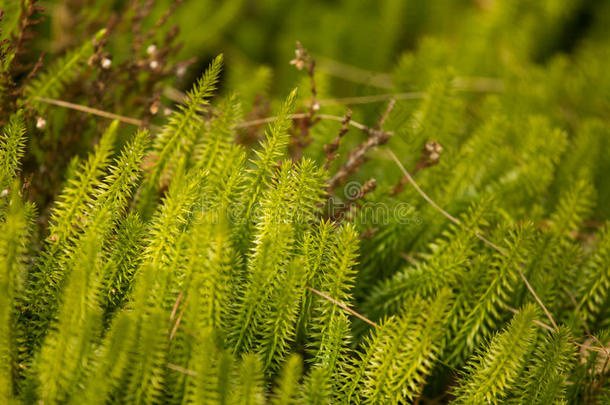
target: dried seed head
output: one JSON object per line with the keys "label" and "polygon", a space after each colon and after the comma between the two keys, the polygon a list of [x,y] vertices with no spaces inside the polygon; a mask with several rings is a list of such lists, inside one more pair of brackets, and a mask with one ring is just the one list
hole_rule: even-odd
{"label": "dried seed head", "polygon": [[296,58],[292,60],[291,59],[290,64],[295,66],[298,70],[302,70],[304,67],[305,62],[301,59]]}
{"label": "dried seed head", "polygon": [[157,49],[156,45],[152,44],[148,46],[146,51],[148,55],[153,55],[157,53]]}
{"label": "dried seed head", "polygon": [[150,68],[153,70],[157,70],[159,67],[159,62],[155,60],[152,60],[149,64]]}
{"label": "dried seed head", "polygon": [[102,68],[107,69],[109,69],[110,68],[112,64],[112,60],[111,59],[107,57],[103,57],[101,61],[101,64]]}
{"label": "dried seed head", "polygon": [[298,40],[296,44],[297,48],[295,50],[295,58],[289,62],[290,64],[295,66],[299,71],[311,64],[309,55],[307,51],[301,44]]}
{"label": "dried seed head", "polygon": [[440,154],[443,149],[441,145],[436,141],[428,141],[425,145],[423,151],[422,162],[425,162],[423,168],[438,163],[440,158]]}

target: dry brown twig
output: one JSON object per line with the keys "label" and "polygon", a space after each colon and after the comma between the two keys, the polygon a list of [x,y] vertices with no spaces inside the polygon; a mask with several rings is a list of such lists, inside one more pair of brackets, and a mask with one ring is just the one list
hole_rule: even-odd
{"label": "dry brown twig", "polygon": [[[424,145],[420,159],[417,164],[415,168],[410,172],[411,176],[415,176],[419,171],[425,168],[436,165],[440,159],[440,155],[443,149],[441,144],[436,141],[429,141]],[[400,194],[404,189],[404,185],[408,180],[407,176],[403,176],[390,192],[390,195],[393,196]]]}
{"label": "dry brown twig", "polygon": [[325,156],[325,161],[324,167],[327,171],[331,162],[339,156],[336,152],[339,147],[341,138],[348,132],[349,128],[349,124],[351,120],[352,111],[348,109],[348,110],[342,122],[342,126],[338,134],[335,138],[332,143],[324,146]]}
{"label": "dry brown twig", "polygon": [[377,130],[368,129],[367,131],[371,136],[357,148],[351,151],[348,156],[346,163],[340,167],[333,177],[329,180],[327,188],[330,192],[340,185],[347,179],[347,176],[355,172],[364,162],[368,151],[373,148],[387,143],[393,132],[388,132],[381,130],[377,131]]}
{"label": "dry brown twig", "polygon": [[[41,97],[34,97],[35,100],[58,106],[71,109],[98,116],[126,123],[140,127],[146,127],[145,123],[141,120],[112,113],[90,107],[68,102],[65,101]],[[149,125],[150,129],[160,130],[161,128],[153,125]]]}
{"label": "dry brown twig", "polygon": [[301,120],[295,120],[295,128],[298,132],[291,138],[291,142],[289,149],[291,156],[296,160],[300,159],[304,150],[313,140],[310,136],[310,129],[321,120],[316,116],[316,112],[320,109],[320,105],[317,100],[317,88],[315,78],[315,72],[316,62],[298,40],[296,43],[295,58],[289,62],[299,70],[306,69],[310,83],[311,99],[308,108],[308,112]]}
{"label": "dry brown twig", "polygon": [[[356,171],[365,161],[367,151],[375,147],[385,144],[393,134],[393,131],[386,131],[382,129],[383,124],[390,114],[393,109],[395,104],[395,100],[391,99],[385,111],[374,128],[371,128],[357,124],[361,126],[360,129],[370,137],[358,147],[350,152],[345,163],[340,167],[333,177],[329,180],[327,189],[330,193],[339,185],[343,183],[349,175]],[[351,126],[355,124],[353,121],[350,121]]]}
{"label": "dry brown twig", "polygon": [[386,109],[379,119],[377,125],[376,123],[375,130],[378,130],[377,131],[381,130],[383,125],[393,110],[395,106],[396,102],[396,99],[392,98],[391,98],[388,103]]}
{"label": "dry brown twig", "polygon": [[[330,220],[331,219],[334,221],[338,221],[343,219],[350,220],[350,219],[356,211],[352,211],[352,207],[360,208],[359,200],[361,200],[368,194],[375,190],[376,186],[376,181],[374,178],[370,178],[361,186],[358,189],[353,195],[348,195],[348,200],[345,204],[340,206],[336,211],[332,212]],[[346,215],[344,219],[344,214],[344,212],[350,214],[348,218]]]}

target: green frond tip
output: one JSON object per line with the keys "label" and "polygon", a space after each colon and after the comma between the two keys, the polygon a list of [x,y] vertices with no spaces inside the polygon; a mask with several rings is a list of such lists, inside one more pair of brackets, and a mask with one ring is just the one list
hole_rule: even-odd
{"label": "green frond tip", "polygon": [[603,309],[607,307],[610,296],[610,223],[606,223],[600,234],[599,241],[595,250],[585,266],[585,272],[582,283],[580,286],[580,297],[579,308],[581,315],[586,322],[593,324],[597,321]]}
{"label": "green frond tip", "polygon": [[273,368],[277,367],[277,363],[284,357],[294,336],[295,326],[298,316],[298,312],[300,301],[302,294],[304,274],[303,273],[303,266],[301,260],[294,260],[288,267],[278,283],[274,288],[274,292],[270,298],[270,306],[267,317],[262,326],[260,346],[259,350],[262,358],[265,369]]}
{"label": "green frond tip", "polygon": [[571,342],[572,336],[568,328],[560,325],[559,329],[545,336],[544,341],[538,345],[526,370],[522,375],[516,389],[515,404],[530,404],[537,405],[554,404],[562,400],[565,394],[569,374],[576,359],[577,347]]}
{"label": "green frond tip", "polygon": [[201,136],[199,141],[195,147],[194,154],[194,159],[195,163],[208,170],[215,172],[219,172],[224,169],[222,165],[234,142],[234,135],[235,126],[241,115],[241,105],[235,95],[230,95],[222,100],[217,107],[217,109],[205,129],[205,134]]}
{"label": "green frond tip", "polygon": [[93,153],[88,156],[87,160],[79,164],[77,169],[72,172],[72,176],[66,180],[66,184],[52,211],[49,232],[53,239],[60,244],[67,238],[74,233],[79,221],[94,202],[93,196],[104,186],[101,178],[110,163],[115,142],[117,137],[118,121],[113,121],[102,135]]}
{"label": "green frond tip", "polygon": [[125,371],[128,366],[129,352],[129,348],[134,336],[134,320],[130,312],[122,312],[115,320],[100,346],[94,355],[92,361],[91,369],[88,374],[82,390],[71,396],[70,405],[77,405],[80,403],[85,403],[93,405],[101,405],[105,404],[112,391],[118,387]]}
{"label": "green frond tip", "polygon": [[289,94],[282,106],[280,110],[276,119],[272,123],[269,128],[269,133],[274,135],[271,137],[273,137],[286,132],[290,127],[292,122],[290,116],[294,110],[297,98],[298,90],[299,89],[295,88]]}
{"label": "green frond tip", "polygon": [[25,126],[23,114],[23,110],[19,110],[10,116],[9,123],[4,127],[0,136],[0,192],[8,187],[19,170],[20,161],[24,154],[26,138],[25,137]]}
{"label": "green frond tip", "polygon": [[284,364],[280,377],[274,391],[275,395],[271,402],[274,405],[295,405],[299,404],[298,400],[300,396],[300,388],[299,381],[301,377],[302,369],[302,360],[300,356],[296,354],[292,354]]}
{"label": "green frond tip", "polygon": [[404,403],[412,400],[420,394],[427,375],[429,375],[435,362],[443,347],[446,319],[452,300],[452,293],[447,289],[442,289],[434,299],[426,300],[416,297],[406,304],[404,308],[404,316],[389,318],[377,332],[379,337],[374,340],[375,344],[367,349],[371,354],[366,356],[368,363],[366,367],[363,394],[368,403]]}
{"label": "green frond tip", "polygon": [[[296,100],[296,88],[290,94],[282,106],[277,117],[269,126],[266,132],[265,140],[262,142],[261,149],[255,151],[256,157],[253,162],[256,168],[252,172],[247,186],[249,193],[246,193],[249,197],[245,204],[244,215],[244,224],[249,224],[252,218],[253,212],[252,212],[262,193],[263,185],[271,174],[278,160],[284,153],[289,137],[288,133],[291,123],[290,115],[294,109]],[[250,234],[246,232],[246,238]]]}
{"label": "green frond tip", "polygon": [[312,367],[304,378],[302,395],[304,404],[311,405],[330,405],[333,392],[330,377],[326,369],[318,367]]}
{"label": "green frond tip", "polygon": [[202,132],[203,118],[199,115],[204,112],[209,104],[208,98],[213,94],[216,89],[222,67],[222,55],[218,55],[211,64],[203,75],[188,93],[184,105],[179,106],[179,111],[171,115],[168,122],[154,140],[152,150],[149,157],[152,163],[152,167],[144,182],[138,203],[138,209],[144,219],[149,219],[153,212],[158,199],[157,192],[162,183],[169,183],[169,178],[175,171],[184,170],[184,166],[196,143],[198,137]]}
{"label": "green frond tip", "polygon": [[187,92],[186,107],[180,107],[183,111],[194,108],[203,108],[197,104],[207,104],[207,98],[211,96],[216,89],[216,88],[223,65],[223,54],[219,54],[210,64],[204,75],[199,78],[193,88]]}
{"label": "green frond tip", "polygon": [[514,291],[519,280],[518,273],[519,266],[522,266],[531,243],[533,232],[533,225],[528,222],[519,226],[514,230],[509,231],[505,241],[505,255],[494,251],[492,256],[484,259],[482,274],[474,274],[478,277],[470,282],[474,282],[474,292],[467,288],[463,294],[469,294],[473,297],[464,297],[472,303],[465,316],[455,328],[459,330],[454,335],[450,344],[452,352],[448,359],[458,364],[465,359],[495,330],[499,327],[501,309],[510,302],[510,292]]}
{"label": "green frond tip", "polygon": [[243,355],[239,369],[236,388],[229,403],[237,405],[262,405],[266,402],[264,393],[262,365],[258,356],[251,353]]}
{"label": "green frond tip", "polygon": [[[578,180],[572,184],[562,196],[555,211],[551,216],[550,221],[550,225],[552,230],[561,235],[571,232],[575,232],[581,227],[583,222],[591,212],[594,205],[596,190],[587,180]],[[569,234],[568,237],[573,237]]]}
{"label": "green frond tip", "polygon": [[115,160],[113,164],[109,165],[109,172],[102,183],[98,188],[96,194],[97,198],[96,203],[99,206],[103,204],[109,204],[115,209],[117,213],[123,213],[131,199],[133,191],[139,182],[141,175],[141,164],[149,144],[149,132],[145,131],[138,131],[124,147],[120,154]]}
{"label": "green frond tip", "polygon": [[[314,308],[310,328],[312,332],[310,345],[310,350],[314,355],[313,362],[318,366],[324,368],[329,375],[335,371],[338,363],[344,359],[351,339],[350,334],[350,322],[343,310],[334,303],[316,295],[313,301]],[[352,305],[351,291],[355,280],[358,251],[358,235],[353,225],[348,224],[334,230],[333,240],[329,242],[327,262],[325,268],[321,268],[316,277],[320,279],[318,288],[325,294],[347,305]]]}
{"label": "green frond tip", "polygon": [[460,404],[497,404],[502,402],[515,386],[520,372],[524,366],[527,356],[536,337],[538,327],[533,323],[537,318],[537,307],[533,304],[528,304],[514,317],[507,328],[501,333],[494,336],[485,350],[479,353],[470,361],[455,393],[457,398],[453,403]]}

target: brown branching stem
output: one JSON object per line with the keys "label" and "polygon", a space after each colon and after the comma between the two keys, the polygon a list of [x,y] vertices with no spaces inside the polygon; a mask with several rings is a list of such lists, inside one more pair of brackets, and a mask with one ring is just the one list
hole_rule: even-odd
{"label": "brown branching stem", "polygon": [[[347,203],[339,207],[333,214],[331,220],[336,221],[343,219],[345,212],[350,213],[353,207],[359,208],[358,201],[364,198],[368,194],[372,192],[376,187],[376,181],[373,177],[364,183],[358,190],[354,195],[350,195]],[[349,221],[349,218],[345,218],[345,219]]]}
{"label": "brown branching stem", "polygon": [[325,156],[325,160],[324,169],[328,170],[331,162],[339,156],[336,152],[339,147],[341,138],[348,132],[349,128],[349,124],[351,120],[352,111],[348,109],[348,110],[342,122],[342,126],[339,131],[338,135],[336,136],[332,143],[324,146]]}
{"label": "brown branching stem", "polygon": [[389,101],[385,111],[384,111],[374,129],[378,131],[381,130],[383,125],[391,113],[394,108],[396,102],[397,101],[393,98],[389,100]]}

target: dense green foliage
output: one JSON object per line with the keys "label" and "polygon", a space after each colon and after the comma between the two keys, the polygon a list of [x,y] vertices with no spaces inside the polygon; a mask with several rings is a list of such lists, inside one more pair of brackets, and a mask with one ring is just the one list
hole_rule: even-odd
{"label": "dense green foliage", "polygon": [[[47,2],[0,0],[0,307],[0,404],[434,404],[610,404],[610,56],[610,3],[588,1],[352,1],[129,1],[67,0]],[[207,67],[186,59],[196,55],[210,60]]]}

